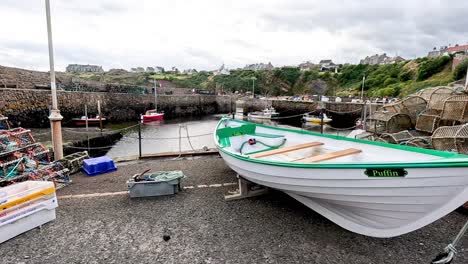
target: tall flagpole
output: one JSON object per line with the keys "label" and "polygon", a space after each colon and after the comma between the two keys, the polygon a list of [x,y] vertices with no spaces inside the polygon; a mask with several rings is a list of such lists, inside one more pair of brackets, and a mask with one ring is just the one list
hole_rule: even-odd
{"label": "tall flagpole", "polygon": [[49,118],[51,125],[52,138],[54,154],[54,159],[58,160],[63,158],[62,131],[61,128],[61,120],[63,119],[58,108],[57,96],[55,75],[54,66],[53,41],[52,40],[51,16],[50,9],[50,0],[45,0],[46,10],[47,27],[48,37],[49,62],[50,66],[51,89],[52,97],[52,107]]}
{"label": "tall flagpole", "polygon": [[362,82],[361,97],[361,101],[363,101],[364,88],[365,82],[365,76],[364,74]]}

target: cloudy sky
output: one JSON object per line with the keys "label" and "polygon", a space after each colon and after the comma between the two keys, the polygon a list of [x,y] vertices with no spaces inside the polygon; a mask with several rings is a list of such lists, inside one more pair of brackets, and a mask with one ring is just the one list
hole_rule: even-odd
{"label": "cloudy sky", "polygon": [[[176,66],[180,69],[193,68],[209,70],[217,68],[224,62],[228,68],[235,68],[258,62],[272,62],[274,66],[295,65],[308,60],[314,62],[329,58],[340,63],[356,63],[364,56],[385,52],[390,56],[399,55],[408,58],[423,56],[435,46],[454,44],[466,44],[468,40],[468,0],[439,1],[430,0],[239,0],[51,0],[53,35],[57,70],[63,70],[68,63],[101,64],[105,69],[160,65],[166,68]],[[43,0],[0,0],[0,7],[0,65],[12,66],[38,70],[48,70],[45,5]]]}

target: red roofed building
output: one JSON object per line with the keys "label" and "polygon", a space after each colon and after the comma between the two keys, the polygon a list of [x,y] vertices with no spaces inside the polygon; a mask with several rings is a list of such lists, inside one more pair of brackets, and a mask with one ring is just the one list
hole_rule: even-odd
{"label": "red roofed building", "polygon": [[455,45],[455,46],[447,48],[446,52],[447,51],[450,55],[451,54],[458,52],[468,52],[468,45]]}
{"label": "red roofed building", "polygon": [[435,57],[439,56],[452,54],[460,52],[468,53],[468,44],[466,45],[460,45],[456,44],[455,46],[451,47],[443,46],[438,49],[440,50],[437,50],[434,46],[434,49],[428,53],[427,57]]}

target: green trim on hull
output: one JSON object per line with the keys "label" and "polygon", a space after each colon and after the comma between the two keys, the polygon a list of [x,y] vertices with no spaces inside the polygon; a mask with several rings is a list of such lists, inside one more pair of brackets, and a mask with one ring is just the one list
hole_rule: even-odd
{"label": "green trim on hull", "polygon": [[[273,127],[260,124],[255,124],[256,126],[275,130],[310,135],[338,140],[342,140],[384,147],[413,152],[436,156],[446,158],[440,161],[399,163],[309,163],[287,162],[275,162],[267,160],[252,158],[227,151],[221,146],[219,141],[215,138],[215,142],[218,150],[237,159],[260,164],[285,167],[304,168],[327,169],[351,169],[384,168],[433,168],[456,167],[468,167],[468,155],[464,155],[451,152],[447,152],[400,145],[349,138],[341,136],[326,134],[322,134],[308,131],[277,127]],[[223,118],[219,122],[216,128],[215,135],[216,137],[218,129],[223,122],[230,121],[250,125],[254,123],[233,119]],[[452,160],[450,159],[465,159],[463,160]]]}

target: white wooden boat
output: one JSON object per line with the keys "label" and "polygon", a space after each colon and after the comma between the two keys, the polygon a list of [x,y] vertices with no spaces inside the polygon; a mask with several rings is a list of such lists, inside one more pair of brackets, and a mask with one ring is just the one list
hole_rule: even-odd
{"label": "white wooden boat", "polygon": [[[306,114],[303,117],[304,121],[309,122],[316,124],[321,124],[322,120],[320,117],[321,116],[317,116]],[[332,120],[331,118],[326,115],[326,113],[323,113],[323,123],[325,124],[329,124]]]}
{"label": "white wooden boat", "polygon": [[376,237],[391,237],[401,235],[421,228],[446,215],[465,203],[468,199],[468,156],[459,154],[349,138],[332,135],[320,134],[307,131],[261,125],[238,120],[222,119],[219,123],[214,134],[215,143],[227,165],[248,181],[282,191],[346,229],[364,235]]}
{"label": "white wooden boat", "polygon": [[265,108],[263,111],[259,112],[253,112],[248,114],[248,118],[257,119],[272,119],[270,118],[275,117],[279,116],[279,115],[273,107],[269,108]]}

